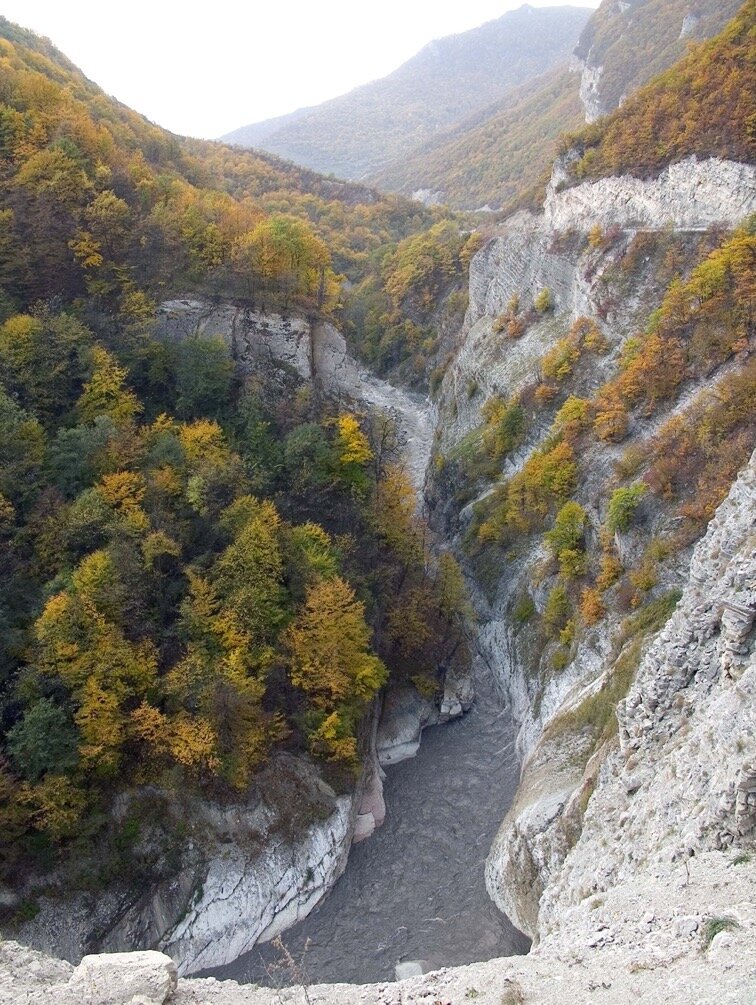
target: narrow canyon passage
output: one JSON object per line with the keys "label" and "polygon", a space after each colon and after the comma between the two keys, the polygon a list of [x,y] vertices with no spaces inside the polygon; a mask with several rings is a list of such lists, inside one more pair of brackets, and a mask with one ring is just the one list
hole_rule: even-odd
{"label": "narrow canyon passage", "polygon": [[[423,959],[433,968],[463,964],[527,951],[528,942],[491,903],[484,885],[484,860],[514,794],[518,778],[518,764],[514,755],[509,712],[503,708],[490,679],[477,679],[475,705],[464,718],[425,731],[418,757],[387,769],[385,791],[388,813],[385,824],[369,839],[353,848],[344,874],[324,902],[307,919],[284,934],[283,941],[296,962],[303,960],[307,982],[368,982],[394,979],[397,961]],[[204,973],[222,979],[271,985],[293,983],[291,968],[275,969],[279,955],[271,945],[259,946],[230,964]]]}

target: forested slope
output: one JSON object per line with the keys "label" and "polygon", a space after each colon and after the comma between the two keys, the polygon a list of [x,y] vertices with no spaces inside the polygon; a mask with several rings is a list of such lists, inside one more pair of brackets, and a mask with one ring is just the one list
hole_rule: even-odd
{"label": "forested slope", "polygon": [[[688,47],[721,31],[740,6],[738,0],[708,0],[691,11],[689,3],[643,0],[623,4],[605,0],[583,29],[568,72],[567,62],[525,85],[473,117],[400,157],[370,177],[379,187],[409,195],[418,190],[429,190],[441,201],[468,211],[486,206],[506,212],[524,205],[536,209],[542,193],[542,176],[548,172],[561,132],[574,131],[585,116],[591,121],[616,109],[619,103],[685,54]],[[684,96],[668,93],[660,113],[675,121],[675,109]],[[709,79],[706,94],[717,94],[729,71],[722,69],[720,80]],[[624,124],[618,128],[632,147],[633,130],[624,131]],[[656,154],[662,162],[667,151],[660,149]],[[747,101],[747,89],[741,90],[741,100]],[[710,123],[718,118],[708,110]]]}
{"label": "forested slope", "polygon": [[655,176],[665,167],[688,156],[728,158],[745,162],[753,161],[756,151],[752,111],[756,77],[753,54],[756,31],[756,2],[748,0],[720,35],[713,40],[695,45],[685,57],[631,97],[612,115],[562,140],[562,151],[574,151],[580,156],[571,160],[568,169],[574,179],[581,180],[628,174],[643,178]]}
{"label": "forested slope", "polygon": [[579,100],[575,77],[565,66],[555,70],[519,88],[471,122],[467,122],[394,162],[370,179],[380,188],[408,195],[419,189],[427,189],[452,206],[467,210],[475,210],[485,206],[505,212],[508,205],[522,198],[529,188],[537,187],[538,178],[551,161],[559,135],[567,129],[577,128],[583,119],[583,110]]}
{"label": "forested slope", "polygon": [[246,306],[327,317],[339,310],[344,274],[354,281],[381,272],[381,260],[441,217],[365,189],[323,179],[266,157],[172,136],[107,97],[46,42],[4,21],[0,22],[0,747],[0,866],[4,876],[53,867],[61,848],[75,844],[83,862],[94,841],[103,872],[139,878],[149,866],[128,860],[133,841],[109,811],[121,791],[145,784],[227,800],[243,793],[272,750],[311,751],[338,786],[350,786],[360,765],[363,716],[390,674],[435,692],[438,664],[466,660],[460,625],[465,596],[454,561],[430,562],[390,422],[367,421],[316,397],[291,374],[241,381],[220,338],[164,343],[152,335],[157,300],[177,291],[240,298]]}

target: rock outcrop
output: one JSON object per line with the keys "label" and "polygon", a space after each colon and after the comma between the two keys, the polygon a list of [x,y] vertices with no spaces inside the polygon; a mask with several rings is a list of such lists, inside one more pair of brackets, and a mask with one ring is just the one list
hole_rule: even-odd
{"label": "rock outcrop", "polygon": [[197,335],[208,338],[219,337],[229,346],[232,356],[242,373],[251,374],[264,371],[268,381],[276,382],[288,370],[323,394],[365,411],[378,410],[393,417],[396,423],[408,470],[418,491],[422,489],[433,441],[432,411],[429,401],[421,396],[396,387],[366,371],[351,355],[342,334],[329,322],[267,313],[231,303],[184,298],[163,302],[158,311],[158,335],[168,339],[185,339]]}
{"label": "rock outcrop", "polygon": [[118,952],[135,947],[155,947],[173,956],[182,974],[232,961],[259,941],[268,941],[305,916],[325,896],[344,869],[369,772],[351,795],[338,796],[322,781],[313,763],[288,755],[280,755],[267,766],[245,802],[221,808],[194,798],[184,805],[167,803],[165,811],[183,820],[187,835],[178,869],[143,891],[115,881],[95,900],[85,894],[67,895],[63,912],[51,882],[44,894],[34,891],[39,913],[17,929],[17,937],[78,962],[89,949]]}
{"label": "rock outcrop", "polygon": [[587,232],[594,227],[618,226],[624,229],[659,229],[670,227],[679,230],[703,230],[714,224],[734,226],[753,210],[756,199],[756,166],[712,158],[702,161],[690,157],[668,166],[657,178],[645,180],[628,176],[612,177],[561,190],[562,173],[558,165],[548,189],[544,207],[544,222],[550,230]]}

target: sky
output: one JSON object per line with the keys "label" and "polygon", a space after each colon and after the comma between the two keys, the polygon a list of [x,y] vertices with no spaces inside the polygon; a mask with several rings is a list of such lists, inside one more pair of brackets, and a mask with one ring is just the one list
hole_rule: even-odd
{"label": "sky", "polygon": [[[431,40],[473,28],[520,6],[523,0],[378,0],[372,3],[356,0],[220,0],[208,3],[131,0],[115,4],[96,0],[1,0],[0,13],[9,19],[46,37],[108,93],[174,133],[213,139],[241,126],[321,102],[391,72]],[[533,7],[561,6],[560,0],[528,0]],[[575,5],[597,7],[600,0],[574,0]]]}

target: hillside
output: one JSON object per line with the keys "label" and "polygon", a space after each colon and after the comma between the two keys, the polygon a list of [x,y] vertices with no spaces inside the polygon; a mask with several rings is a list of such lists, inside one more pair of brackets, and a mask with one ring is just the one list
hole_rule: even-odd
{"label": "hillside", "polygon": [[683,56],[689,43],[717,35],[741,7],[739,0],[700,0],[693,4],[686,0],[628,0],[622,3],[604,0],[582,34],[575,51],[575,63],[582,72],[580,91],[586,110],[586,120],[591,122],[617,108],[623,99]]}
{"label": "hillside", "polygon": [[497,103],[396,160],[369,177],[381,189],[411,195],[416,192],[430,193],[434,199],[468,211],[485,206],[505,211],[520,204],[537,205],[542,193],[539,177],[549,168],[560,132],[574,130],[585,115],[590,123],[600,114],[613,111],[624,98],[682,56],[690,43],[716,35],[739,9],[739,2],[706,2],[697,4],[695,16],[691,15],[689,3],[659,3],[649,0],[626,4],[605,0],[582,31],[568,74],[566,64],[516,90]]}
{"label": "hillside", "polygon": [[532,8],[526,5],[471,31],[434,41],[392,74],[309,110],[303,109],[288,116],[236,130],[222,138],[234,144],[259,147],[322,172],[357,180],[373,173],[405,151],[433,137],[436,132],[455,125],[566,58],[592,11],[580,7]]}
{"label": "hillside", "polygon": [[420,191],[432,194],[434,198],[464,210],[475,210],[485,206],[500,209],[518,198],[537,181],[540,166],[541,171],[550,163],[558,137],[565,129],[576,128],[582,122],[583,112],[578,96],[574,75],[562,66],[516,89],[492,108],[488,108],[472,122],[467,122],[394,161],[370,179],[378,188],[410,196]]}
{"label": "hillside", "polygon": [[[439,695],[438,665],[464,667],[469,657],[460,633],[465,594],[455,562],[428,554],[396,415],[403,395],[376,382],[367,396],[336,327],[345,283],[378,275],[378,288],[400,270],[379,266],[387,255],[409,270],[391,299],[397,308],[421,280],[413,271],[412,241],[434,226],[443,228],[446,269],[456,271],[467,238],[448,217],[255,154],[173,136],[103,94],[45,40],[2,20],[0,24],[0,579],[0,870],[3,922],[35,917],[39,887],[55,868],[59,896],[83,896],[89,887],[113,897],[101,921],[86,917],[86,938],[104,938],[139,907],[145,889],[183,889],[172,910],[157,909],[158,925],[174,926],[196,894],[229,806],[256,807],[269,829],[286,831],[290,855],[326,889],[343,867],[374,755],[370,740],[375,697],[390,677]],[[231,330],[171,327],[190,301],[186,294],[229,305]],[[418,634],[402,628],[397,612],[415,607],[435,629]],[[275,889],[280,861],[257,846],[250,851],[258,876],[268,869]],[[322,887],[300,880],[302,904],[312,905]],[[196,843],[186,837],[185,815],[197,820]],[[281,905],[271,893],[261,908],[276,915]],[[71,922],[63,938],[84,938]],[[391,419],[378,407],[385,397],[393,408]]]}
{"label": "hillside", "polygon": [[569,177],[576,180],[591,179],[627,174],[642,178],[653,177],[670,164],[689,156],[726,158],[748,162],[756,158],[756,147],[752,119],[752,97],[756,88],[756,70],[753,59],[754,32],[756,28],[756,2],[748,0],[721,34],[709,42],[696,44],[682,60],[632,96],[613,114],[562,140],[562,149],[567,155],[566,167]]}

